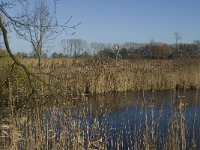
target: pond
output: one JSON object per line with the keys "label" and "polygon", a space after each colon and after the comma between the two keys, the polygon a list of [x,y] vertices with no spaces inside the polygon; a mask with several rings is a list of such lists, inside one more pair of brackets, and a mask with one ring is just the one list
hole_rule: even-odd
{"label": "pond", "polygon": [[200,95],[198,90],[193,91],[146,91],[134,92],[116,93],[93,95],[79,96],[69,101],[63,100],[52,100],[47,103],[42,104],[39,102],[24,107],[1,119],[1,149],[15,148],[18,149],[101,149],[200,149]]}

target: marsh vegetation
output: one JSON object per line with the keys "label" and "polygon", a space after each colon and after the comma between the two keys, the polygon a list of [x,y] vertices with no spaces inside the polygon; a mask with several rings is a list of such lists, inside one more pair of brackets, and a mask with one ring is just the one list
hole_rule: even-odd
{"label": "marsh vegetation", "polygon": [[[122,60],[104,59],[92,58],[82,59],[64,58],[62,59],[44,59],[42,65],[43,71],[58,78],[51,78],[49,79],[52,84],[64,87],[61,89],[68,89],[76,93],[83,93],[86,87],[91,93],[101,93],[129,91],[146,90],[171,90],[177,88],[184,90],[189,89],[198,89],[200,86],[200,59],[169,59],[165,60],[155,59],[146,60],[148,59],[130,60]],[[36,59],[24,59],[23,62],[36,69],[37,69],[37,63]]]}
{"label": "marsh vegetation", "polygon": [[[198,89],[200,82],[200,68],[198,59],[188,59],[187,61],[179,59],[165,60],[120,60],[78,59],[42,59],[41,64],[42,73],[38,72],[38,63],[36,59],[21,59],[29,68],[35,71],[37,76],[42,80],[33,79],[33,84],[38,92],[30,95],[30,87],[27,76],[20,67],[14,66],[13,68],[8,58],[0,58],[5,60],[1,62],[1,111],[0,115],[1,121],[0,132],[1,136],[0,140],[1,149],[107,149],[198,149],[200,145],[200,122],[199,118],[200,106]],[[51,91],[45,83],[50,85]]]}

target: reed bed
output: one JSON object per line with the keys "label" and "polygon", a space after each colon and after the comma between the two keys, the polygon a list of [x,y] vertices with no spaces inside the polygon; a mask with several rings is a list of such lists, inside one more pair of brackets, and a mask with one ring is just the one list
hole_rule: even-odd
{"label": "reed bed", "polygon": [[[141,91],[144,90],[166,90],[179,89],[183,90],[192,89],[198,89],[200,86],[200,60],[196,59],[153,60],[117,60],[119,61],[111,60],[104,60],[92,58],[84,59],[63,58],[57,59],[42,59],[41,64],[42,73],[38,68],[38,59],[25,58],[20,60],[38,77],[31,77],[32,84],[37,92],[37,95],[45,97],[54,97],[60,99],[76,99],[83,94],[94,94],[116,92]],[[27,76],[22,68],[18,66],[12,66],[12,61],[8,58],[0,58],[4,59],[0,64],[2,66],[0,69],[0,85],[1,83],[0,91],[2,99],[9,99],[11,103],[23,101],[27,98],[32,89],[30,86]],[[3,103],[1,99],[0,103]]]}
{"label": "reed bed", "polygon": [[[172,97],[173,107],[167,127],[167,132],[163,133],[159,128],[159,124],[160,118],[155,116],[159,113],[162,118],[162,109],[158,113],[154,101],[156,99],[153,95],[147,99],[144,94],[139,101],[142,102],[142,107],[138,107],[137,123],[132,121],[129,110],[125,111],[118,127],[113,119],[115,116],[114,104],[109,97],[100,99],[98,103],[98,114],[91,111],[88,97],[83,95],[90,93],[94,95],[100,93],[106,93],[150,90],[154,92],[156,90],[167,90],[174,89],[178,90],[197,89],[200,87],[200,60],[196,59],[178,60],[117,60],[101,60],[93,58],[89,59],[72,59],[68,58],[58,59],[42,59],[41,69],[42,73],[38,69],[38,63],[37,59],[21,59],[21,61],[27,65],[29,69],[33,71],[38,78],[31,77],[32,83],[37,90],[37,94],[30,96],[31,89],[26,75],[22,68],[15,66],[13,69],[11,60],[7,58],[0,58],[4,59],[0,64],[0,105],[1,109],[0,116],[0,149],[72,149],[76,150],[85,149],[174,149],[199,149],[199,136],[192,134],[191,140],[187,140],[190,133],[188,125],[185,119],[186,106],[179,95]],[[194,127],[192,132],[200,132],[199,127]],[[125,97],[117,103],[123,105]],[[148,107],[148,103],[151,103],[151,107]],[[194,126],[196,119],[194,116]],[[196,112],[190,115],[193,116]]]}
{"label": "reed bed", "polygon": [[[119,61],[111,60],[103,60],[91,58],[92,59],[76,59],[65,58],[61,59],[44,59],[42,62],[42,70],[47,73],[56,76],[57,78],[48,78],[49,81],[54,85],[62,87],[61,89],[73,91],[75,93],[81,93],[87,90],[92,93],[122,92],[125,91],[150,90],[168,90],[177,88],[182,89],[198,89],[200,86],[200,60],[196,59],[192,59],[156,60],[117,60]],[[33,68],[37,68],[37,60],[34,59],[30,60],[25,58],[24,62]]]}

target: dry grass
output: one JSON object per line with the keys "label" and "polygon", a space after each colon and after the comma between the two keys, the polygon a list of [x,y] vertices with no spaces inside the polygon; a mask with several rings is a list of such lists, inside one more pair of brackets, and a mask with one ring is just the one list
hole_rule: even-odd
{"label": "dry grass", "polygon": [[[147,90],[168,90],[178,88],[186,90],[187,89],[198,89],[200,86],[200,59],[193,60],[189,59],[185,60],[137,60],[120,60],[116,62],[115,60],[101,60],[92,58],[88,59],[72,59],[68,58],[56,59],[42,59],[42,64],[41,66],[42,70],[45,74],[38,72],[38,63],[37,59],[28,58],[20,60],[25,64],[41,79],[51,86],[53,93],[57,98],[62,99],[70,98],[73,99],[81,95],[85,92],[96,93],[102,93]],[[0,69],[0,85],[1,83],[0,91],[0,95],[7,99],[10,99],[12,102],[21,100],[24,95],[25,99],[30,91],[31,91],[27,77],[24,71],[19,66],[15,66],[11,73],[12,64],[9,59],[5,58],[0,64],[2,66]],[[38,95],[46,97],[53,94],[49,92],[49,88],[45,84],[34,78],[32,78],[32,83],[35,87]]]}
{"label": "dry grass", "polygon": [[[25,106],[16,113],[15,108],[9,107],[8,111],[12,113],[8,116],[6,120],[0,121],[0,149],[78,149],[104,149],[108,148],[123,149],[125,144],[131,149],[156,149],[156,142],[161,141],[163,149],[185,149],[187,144],[186,138],[187,128],[183,118],[184,110],[181,106],[181,103],[178,103],[178,109],[173,110],[174,116],[171,116],[171,121],[169,124],[167,135],[167,140],[162,139],[157,130],[158,123],[155,119],[154,112],[156,108],[152,105],[149,116],[149,110],[147,111],[145,97],[143,101],[144,108],[140,110],[139,122],[141,121],[139,127],[131,127],[130,124],[129,116],[125,116],[126,118],[121,122],[121,126],[127,130],[121,130],[113,136],[113,130],[117,130],[111,125],[107,126],[106,119],[102,121],[95,117],[91,122],[87,117],[90,113],[89,107],[81,103],[82,93],[86,91],[93,93],[120,92],[125,91],[150,90],[165,90],[174,89],[178,87],[182,89],[200,88],[200,60],[138,60],[134,61],[126,60],[121,60],[117,61],[113,60],[77,59],[42,59],[42,69],[46,74],[37,73],[38,64],[36,59],[23,59],[22,61],[35,71],[39,77],[51,85],[54,96],[63,103],[56,103],[51,107],[38,105],[38,103],[46,104],[46,100],[52,102],[53,98],[46,85],[33,78],[33,83],[38,92],[37,96],[29,98],[28,93],[30,90],[26,75],[21,68],[15,67],[11,73],[11,61],[8,59],[1,61],[0,74],[0,93],[1,99],[9,99],[12,105],[16,106],[28,100],[31,107]],[[104,104],[103,100],[98,104],[100,116],[105,117],[106,112],[109,115],[108,108],[103,106],[110,103],[109,98]],[[124,144],[124,138],[130,139]],[[76,111],[78,107],[83,109],[80,111]],[[192,146],[194,146],[196,141],[195,137]],[[78,115],[78,118],[74,118],[74,115]]]}
{"label": "dry grass", "polygon": [[[200,88],[200,60],[193,60],[189,59],[185,60],[137,60],[134,61],[128,60],[120,60],[117,62],[114,60],[107,60],[85,59],[45,59],[42,63],[42,67],[45,72],[49,73],[60,78],[54,79],[50,79],[53,84],[58,86],[62,86],[62,89],[69,90],[77,93],[84,92],[86,88],[92,93],[98,93],[113,92],[113,91],[120,92],[125,91],[148,90],[165,90],[174,89],[178,87],[182,89]],[[23,61],[31,66],[37,68],[37,61],[33,59],[32,60],[26,59]]]}

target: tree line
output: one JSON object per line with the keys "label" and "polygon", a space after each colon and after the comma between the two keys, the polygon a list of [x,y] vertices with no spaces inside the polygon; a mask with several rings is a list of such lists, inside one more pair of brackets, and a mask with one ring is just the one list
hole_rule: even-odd
{"label": "tree line", "polygon": [[[140,43],[128,42],[121,44],[101,43],[95,42],[91,43],[87,43],[87,41],[80,39],[68,39],[66,40],[61,40],[61,46],[62,48],[61,52],[53,52],[50,57],[54,58],[69,57],[77,58],[94,57],[102,58],[119,59],[137,59],[141,58],[156,59],[163,59],[172,58],[183,57],[198,58],[200,55],[200,41],[195,41],[192,43],[181,43],[169,44],[156,42],[144,43]],[[15,55],[22,57],[30,57],[34,58],[38,56],[34,53],[32,53],[28,54],[24,52],[19,52]],[[45,58],[48,57],[47,53],[43,53],[42,52],[41,57]]]}

